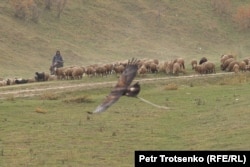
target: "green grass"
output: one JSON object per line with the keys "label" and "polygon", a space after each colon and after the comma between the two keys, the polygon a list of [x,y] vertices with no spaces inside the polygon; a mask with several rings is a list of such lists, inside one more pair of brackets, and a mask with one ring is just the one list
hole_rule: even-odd
{"label": "green grass", "polygon": [[[170,107],[169,111],[153,107],[137,99],[123,97],[104,113],[89,116],[87,112],[92,111],[101,103],[117,80],[117,76],[85,78],[79,81],[55,81],[0,87],[1,93],[12,91],[23,91],[31,89],[43,89],[57,86],[59,88],[40,91],[34,97],[17,97],[12,94],[1,94],[0,101],[0,166],[6,167],[11,166],[44,166],[80,166],[117,166],[126,167],[133,166],[134,150],[246,150],[250,148],[249,136],[249,73],[237,75],[232,74],[216,76],[206,76],[182,78],[173,76],[165,79],[156,78],[166,76],[162,74],[152,75],[148,74],[144,77],[137,77],[141,82],[142,89],[140,96],[158,105]],[[38,23],[20,20],[13,16],[13,10],[7,0],[3,0],[0,4],[0,78],[18,77],[31,78],[37,70],[47,72],[56,49],[60,49],[65,61],[65,66],[99,64],[124,60],[132,57],[141,58],[156,58],[162,61],[168,60],[178,57],[184,57],[189,75],[195,73],[190,70],[189,62],[194,58],[198,59],[204,56],[215,63],[219,73],[219,55],[228,53],[237,55],[238,61],[249,56],[249,32],[239,32],[230,18],[221,16],[215,12],[207,0],[177,1],[166,0],[160,1],[89,1],[76,0],[68,2],[61,18],[57,20],[55,9],[49,12],[41,11],[41,17]],[[236,7],[247,2],[238,1],[232,3],[232,10],[236,12]],[[92,86],[101,82],[109,82],[104,85]],[[156,79],[154,80],[140,80],[142,79]],[[69,86],[79,86],[74,88]]]}
{"label": "green grass", "polygon": [[[87,112],[95,109],[102,101],[110,91],[110,86],[91,89],[70,90],[63,92],[57,91],[33,97],[19,98],[13,97],[0,100],[0,162],[1,166],[91,166],[133,166],[134,150],[245,150],[250,148],[249,140],[249,100],[250,96],[248,92],[249,84],[249,74],[244,74],[246,79],[242,81],[243,76],[234,75],[217,77],[204,77],[184,79],[177,79],[141,82],[142,89],[139,96],[159,105],[171,107],[167,110],[156,108],[137,99],[123,97],[104,113],[89,116]],[[176,90],[166,89],[167,84],[176,84]],[[43,113],[35,112],[38,108],[47,112]],[[86,96],[88,100],[78,101]]]}

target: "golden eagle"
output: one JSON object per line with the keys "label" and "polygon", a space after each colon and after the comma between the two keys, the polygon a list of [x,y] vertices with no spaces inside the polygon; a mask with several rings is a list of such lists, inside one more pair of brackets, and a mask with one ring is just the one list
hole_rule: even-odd
{"label": "golden eagle", "polygon": [[109,95],[104,99],[103,103],[96,108],[93,112],[87,112],[91,114],[94,113],[99,113],[104,111],[117,101],[118,101],[120,97],[124,95],[124,96],[133,97],[137,97],[140,91],[140,87],[139,82],[134,83],[136,84],[130,85],[137,73],[139,60],[138,62],[138,60],[133,58],[134,59],[129,60],[127,65],[125,69],[119,78],[118,82]]}

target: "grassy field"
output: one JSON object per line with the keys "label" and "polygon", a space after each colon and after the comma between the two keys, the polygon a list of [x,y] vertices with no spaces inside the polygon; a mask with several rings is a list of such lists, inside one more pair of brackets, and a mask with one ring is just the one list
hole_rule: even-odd
{"label": "grassy field", "polygon": [[[141,81],[142,90],[139,96],[159,105],[169,107],[169,110],[156,108],[137,99],[123,97],[104,113],[88,116],[87,112],[93,110],[99,105],[109,92],[114,83],[103,87],[101,86],[92,89],[80,88],[76,90],[45,92],[40,95],[32,97],[7,97],[0,100],[0,163],[2,167],[13,166],[80,166],[115,166],[128,167],[134,164],[134,150],[250,150],[249,137],[250,123],[249,100],[250,96],[248,92],[250,82],[249,73],[244,74],[207,77],[182,78],[174,77],[166,80],[150,81]],[[113,81],[113,78],[105,78],[104,81]],[[93,78],[94,82],[99,82],[99,78]],[[74,81],[79,84],[84,81]],[[63,81],[55,81],[58,83]]]}
{"label": "grassy field", "polygon": [[[40,17],[37,23],[27,20],[21,20],[15,17],[9,0],[2,0],[0,4],[0,79],[19,77],[28,78],[34,77],[34,72],[48,72],[52,57],[56,50],[60,49],[65,61],[65,66],[78,65],[100,64],[125,60],[132,58],[154,58],[164,61],[179,57],[184,57],[189,77],[176,77],[163,74],[135,78],[141,82],[142,90],[139,95],[144,98],[161,106],[168,106],[169,110],[156,108],[137,99],[123,97],[104,113],[88,116],[87,111],[92,111],[101,103],[117,80],[117,76],[87,78],[77,81],[53,81],[0,87],[0,167],[7,167],[11,166],[20,167],[25,166],[34,167],[74,166],[79,167],[86,166],[101,167],[112,166],[129,167],[134,165],[134,150],[250,150],[249,97],[250,76],[249,72],[237,75],[229,73],[222,75],[213,75],[191,77],[192,72],[189,63],[193,58],[198,59],[204,56],[216,64],[216,69],[219,74],[220,54],[234,54],[238,61],[249,56],[250,48],[249,31],[239,31],[229,15],[221,15],[216,13],[209,0],[199,0],[185,1],[181,0],[143,1],[100,0],[92,1],[80,0],[68,1],[60,19],[56,17],[55,6],[50,12],[40,8]],[[248,1],[232,1],[231,11],[236,11],[237,7],[243,4],[247,5]]]}
{"label": "grassy field", "polygon": [[[87,65],[95,63],[104,63],[125,60],[132,57],[141,58],[156,58],[163,61],[172,59],[178,57],[183,57],[188,64],[193,58],[199,59],[204,56],[215,63],[219,63],[219,56],[228,53],[236,55],[239,60],[249,56],[249,37],[250,33],[248,31],[240,32],[229,16],[224,16],[216,13],[209,0],[175,1],[165,0],[156,2],[152,1],[139,1],[129,0],[125,2],[109,0],[103,1],[86,1],[80,0],[68,1],[60,19],[56,17],[55,6],[51,11],[47,11],[40,7],[40,18],[38,23],[17,19],[14,15],[14,11],[8,0],[3,0],[0,4],[0,59],[0,78],[4,77],[31,77],[37,71],[43,71],[48,72],[52,57],[58,48],[61,52],[65,60],[65,66],[76,65]],[[232,1],[232,11],[236,11],[237,6],[248,3],[245,1]]]}

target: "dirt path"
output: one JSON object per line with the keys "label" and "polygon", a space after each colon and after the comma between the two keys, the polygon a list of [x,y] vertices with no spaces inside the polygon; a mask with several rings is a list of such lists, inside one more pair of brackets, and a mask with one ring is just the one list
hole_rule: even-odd
{"label": "dirt path", "polygon": [[[68,83],[64,83],[64,85],[59,85],[59,86],[55,84],[53,85],[47,84],[42,86],[42,87],[38,85],[34,87],[34,85],[30,84],[32,86],[26,86],[29,84],[26,84],[24,88],[23,85],[15,85],[15,88],[11,89],[1,89],[0,87],[0,99],[3,99],[7,97],[29,97],[39,95],[47,91],[52,91],[58,93],[66,91],[70,91],[78,89],[92,89],[100,87],[104,87],[111,86],[115,85],[117,81],[110,81],[108,82],[85,83],[75,84]],[[217,74],[199,75],[193,75],[183,76],[173,77],[165,76],[167,77],[147,78],[139,78],[139,77],[134,81],[138,81],[141,83],[163,80],[177,80],[187,78],[208,77],[212,77],[224,75],[232,75],[232,73],[215,73]]]}

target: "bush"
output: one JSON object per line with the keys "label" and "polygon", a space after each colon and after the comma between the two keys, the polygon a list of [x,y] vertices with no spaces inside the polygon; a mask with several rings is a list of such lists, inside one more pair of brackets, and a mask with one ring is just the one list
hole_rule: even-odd
{"label": "bush", "polygon": [[245,30],[250,28],[250,5],[246,5],[248,6],[242,6],[238,7],[238,10],[237,8],[236,14],[233,15],[233,19],[239,27],[241,30]]}
{"label": "bush", "polygon": [[39,15],[38,8],[34,0],[11,0],[10,2],[12,7],[14,8],[14,13],[15,17],[26,20],[32,20],[36,22],[38,21]]}

